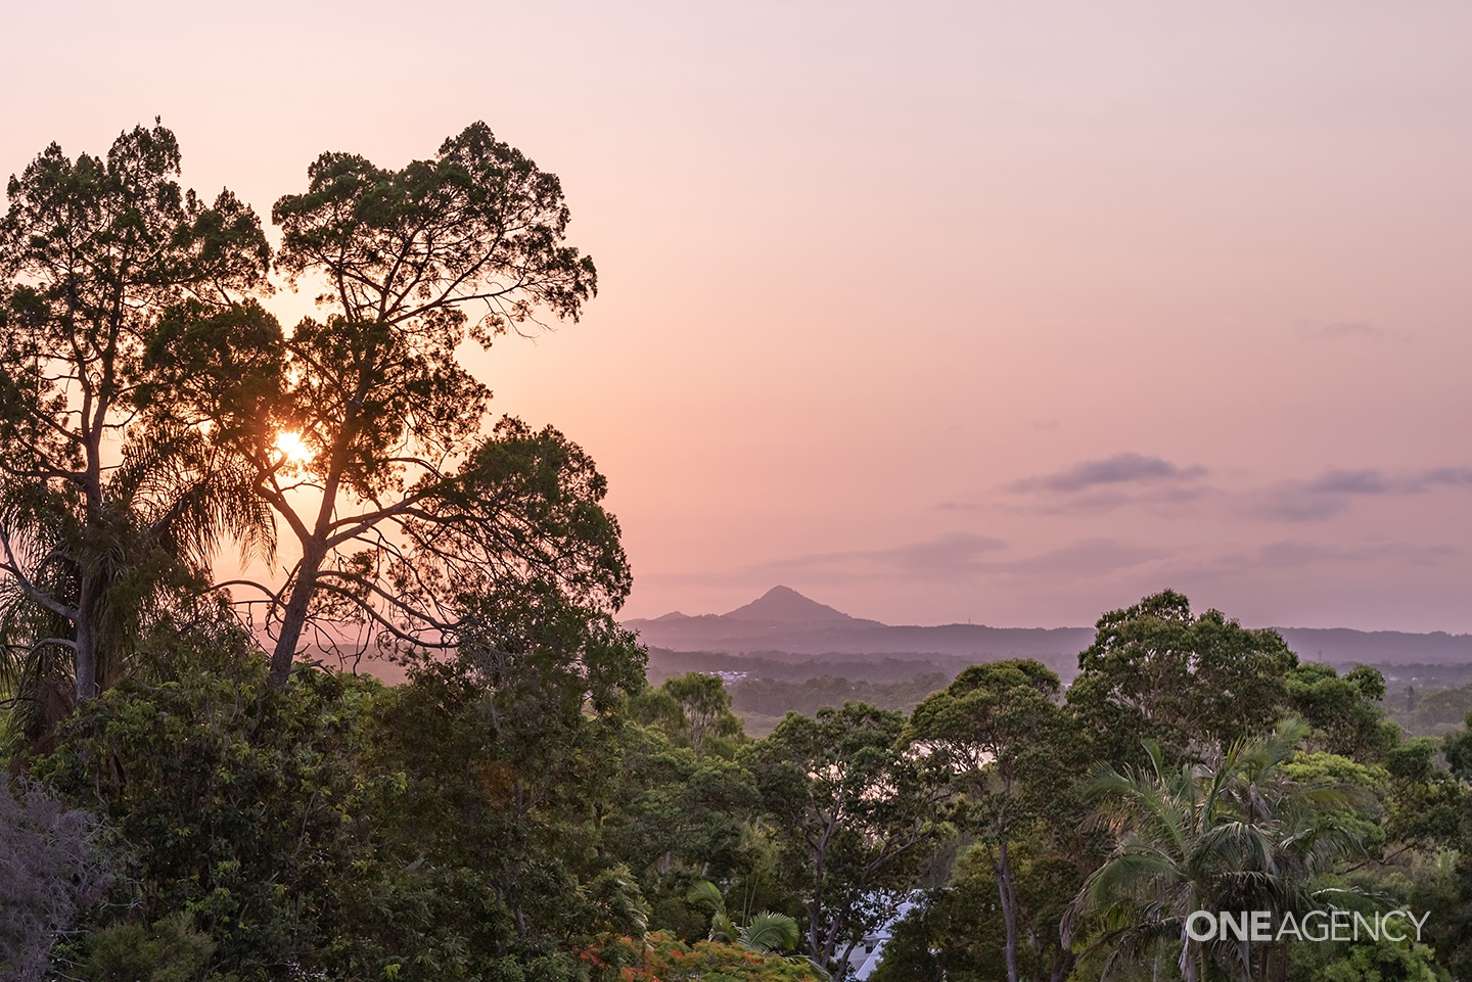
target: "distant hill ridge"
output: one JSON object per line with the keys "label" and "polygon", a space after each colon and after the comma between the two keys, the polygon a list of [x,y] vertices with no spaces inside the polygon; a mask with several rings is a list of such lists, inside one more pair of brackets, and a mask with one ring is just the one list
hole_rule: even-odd
{"label": "distant hill ridge", "polygon": [[[1005,628],[968,624],[952,624],[931,626],[893,625],[853,616],[809,598],[789,587],[778,585],[750,603],[723,614],[687,615],[676,611],[656,618],[636,619],[625,622],[646,644],[679,651],[746,653],[778,651],[809,655],[838,654],[947,655],[988,660],[1011,657],[1029,657],[1069,670],[1079,652],[1093,641],[1093,628]],[[1472,663],[1472,635],[1355,630],[1342,628],[1277,628],[1289,644],[1303,659],[1336,663],[1427,664]]]}

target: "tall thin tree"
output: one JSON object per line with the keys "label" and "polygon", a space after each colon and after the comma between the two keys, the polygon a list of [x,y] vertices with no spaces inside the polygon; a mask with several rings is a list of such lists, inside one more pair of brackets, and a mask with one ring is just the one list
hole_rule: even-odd
{"label": "tall thin tree", "polygon": [[235,491],[238,482],[214,480],[211,457],[197,430],[138,426],[139,397],[150,382],[143,357],[161,322],[182,303],[213,311],[228,309],[264,283],[271,255],[255,213],[225,190],[210,205],[178,183],[180,153],[174,134],[158,123],[121,134],[104,158],[83,154],[72,160],[54,143],[8,184],[9,208],[0,223],[0,544],[7,660],[13,666],[64,651],[78,700],[92,697],[120,671],[119,648],[160,581],[157,574],[174,560],[201,562],[217,537],[261,530],[259,510]]}

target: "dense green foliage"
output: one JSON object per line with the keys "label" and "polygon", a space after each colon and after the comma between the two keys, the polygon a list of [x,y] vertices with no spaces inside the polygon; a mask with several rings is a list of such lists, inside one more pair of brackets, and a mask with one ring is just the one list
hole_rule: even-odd
{"label": "dense green foliage", "polygon": [[744,947],[712,941],[683,942],[667,932],[653,932],[639,939],[625,937],[601,939],[582,953],[581,958],[590,967],[593,982],[635,982],[682,982],[698,980],[714,982],[822,982],[824,976],[805,960],[764,954]]}
{"label": "dense green foliage", "polygon": [[795,681],[762,677],[745,679],[732,686],[732,707],[741,716],[747,733],[763,736],[770,732],[789,711],[811,716],[822,708],[837,708],[849,702],[859,702],[885,709],[901,710],[908,713],[926,697],[948,685],[951,676],[941,673],[921,673],[909,678],[892,682],[872,682],[828,675]]}
{"label": "dense green foliage", "polygon": [[447,682],[444,671],[428,673],[393,691],[361,678],[304,671],[278,696],[266,690],[263,661],[244,657],[156,685],[125,681],[66,722],[59,751],[35,763],[36,775],[106,818],[130,846],[131,918],[150,926],[182,911],[213,941],[215,959],[241,978],[279,978],[294,972],[321,972],[332,978],[377,977],[391,970],[428,978],[483,978],[497,960],[552,957],[531,940],[582,921],[627,930],[599,877],[615,868],[563,850],[572,803],[556,801],[559,768],[577,768],[575,741],[558,760],[509,771],[504,762],[517,749],[488,729],[488,693],[463,676]]}
{"label": "dense green foliage", "polygon": [[[1270,633],[1247,631],[1216,613],[1193,617],[1182,596],[1166,593],[1101,618],[1097,642],[1080,656],[1080,672],[1061,705],[1072,731],[1031,780],[1053,820],[1028,828],[1013,841],[1013,891],[983,828],[945,886],[930,890],[919,910],[899,926],[879,976],[884,979],[1132,978],[1241,979],[1437,979],[1469,977],[1466,938],[1471,896],[1472,800],[1462,762],[1472,737],[1461,730],[1444,739],[1405,739],[1385,717],[1383,677],[1363,667],[1341,675],[1328,666],[1300,662]],[[1195,944],[1184,933],[1185,918],[1193,911],[1265,910],[1276,917],[1334,908],[1368,912],[1407,908],[1428,919],[1419,942],[1302,942]],[[967,796],[992,802],[1009,792],[1007,744],[974,742],[985,781]],[[929,722],[933,705],[947,719],[961,719],[950,691],[917,708],[913,723],[932,733],[969,731]],[[975,720],[988,721],[991,706],[1025,714],[1027,694],[998,682],[1005,697],[976,696]],[[1016,898],[1026,925],[1016,931],[1017,971],[1008,971],[1008,899]],[[1042,959],[1038,941],[1061,929],[1063,958]],[[1010,669],[1003,664],[978,668],[974,677],[1004,679]],[[1075,774],[1074,741],[1088,748],[1086,772]],[[1026,732],[1042,737],[1049,731],[1045,712]],[[1047,754],[1047,739],[1028,740],[1026,752]],[[1006,729],[971,725],[972,740]]]}
{"label": "dense green foliage", "polygon": [[[50,749],[21,755],[32,782],[107,833],[87,840],[110,886],[62,918],[50,960],[71,979],[408,979],[819,978],[809,957],[840,973],[850,951],[909,899],[919,902],[889,944],[881,979],[1090,979],[1165,972],[1195,978],[1448,979],[1468,971],[1469,815],[1463,730],[1447,741],[1343,739],[1344,734],[1382,733],[1372,679],[1289,664],[1282,673],[1283,720],[1222,743],[1185,725],[1117,760],[1087,756],[1099,740],[1049,669],[1027,661],[974,666],[907,715],[857,704],[788,719],[761,742],[744,737],[717,679],[691,675],[648,688],[635,642],[594,613],[528,593],[506,599],[487,647],[414,662],[401,685],[302,667],[280,691],[267,685],[267,663],[228,622],[181,635],[59,726]],[[1181,947],[1181,920],[1191,909],[1309,911],[1331,903],[1367,910],[1405,906],[1433,914],[1419,943]],[[1304,680],[1324,698],[1293,697]]]}

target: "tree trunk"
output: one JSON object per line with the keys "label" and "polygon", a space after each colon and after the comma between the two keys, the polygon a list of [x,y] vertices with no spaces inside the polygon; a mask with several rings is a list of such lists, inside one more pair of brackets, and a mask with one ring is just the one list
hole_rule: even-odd
{"label": "tree trunk", "polygon": [[322,556],[320,549],[310,548],[303,556],[298,575],[282,618],[280,633],[272,654],[268,681],[271,688],[278,690],[283,689],[289,678],[298,645],[302,635]]}
{"label": "tree trunk", "polygon": [[1007,843],[1004,838],[998,849],[998,857],[995,868],[999,895],[1003,914],[1005,933],[1004,955],[1008,982],[1018,982],[1019,976],[1017,957],[1017,916],[1015,891],[1010,866]]}
{"label": "tree trunk", "polygon": [[1182,939],[1183,945],[1179,965],[1184,982],[1198,982],[1200,965],[1198,960],[1199,950],[1197,943],[1191,940],[1183,927],[1182,932]]}
{"label": "tree trunk", "polygon": [[[76,611],[74,679],[78,706],[96,696],[100,692],[98,659],[100,616],[106,584],[99,570],[103,561],[94,536],[100,537],[104,525],[102,471],[100,444],[101,424],[105,418],[107,402],[106,397],[99,397],[99,405],[90,421],[84,410],[83,426],[85,465],[83,481],[84,513],[80,555],[75,557],[79,582]],[[104,370],[106,379],[111,380],[111,362]]]}
{"label": "tree trunk", "polygon": [[807,939],[809,956],[817,963],[821,965],[825,964],[824,946],[819,933],[819,916],[821,912],[821,904],[815,899],[808,904],[808,926]]}
{"label": "tree trunk", "polygon": [[95,697],[99,693],[98,677],[98,609],[100,605],[100,583],[95,575],[83,573],[79,594],[75,632],[75,654],[74,673],[76,700],[78,705]]}
{"label": "tree trunk", "polygon": [[79,619],[75,641],[76,646],[75,659],[75,684],[76,702],[80,704],[94,697],[97,693],[96,638],[89,620]]}
{"label": "tree trunk", "polygon": [[1269,977],[1274,982],[1288,982],[1289,972],[1289,951],[1285,942],[1273,945],[1269,949],[1269,957],[1272,967]]}

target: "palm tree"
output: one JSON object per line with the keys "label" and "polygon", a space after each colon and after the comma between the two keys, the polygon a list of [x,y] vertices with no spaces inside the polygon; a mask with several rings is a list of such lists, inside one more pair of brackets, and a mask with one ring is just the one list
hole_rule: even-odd
{"label": "palm tree", "polygon": [[1323,905],[1316,880],[1359,844],[1336,816],[1356,801],[1337,785],[1297,783],[1282,769],[1308,730],[1300,721],[1286,721],[1264,739],[1238,742],[1207,761],[1170,766],[1157,742],[1147,741],[1148,766],[1122,774],[1110,767],[1098,773],[1089,790],[1101,800],[1096,820],[1115,842],[1108,860],[1088,877],[1065,918],[1065,933],[1071,935],[1080,918],[1089,917],[1097,935],[1094,947],[1108,947],[1105,975],[1120,963],[1158,966],[1163,957],[1173,953],[1180,976],[1188,982],[1199,982],[1213,965],[1240,977],[1250,976],[1255,962],[1265,969],[1273,949],[1236,940],[1196,941],[1185,930],[1191,912],[1262,910],[1299,913]]}
{"label": "palm tree", "polygon": [[754,915],[737,932],[737,942],[741,947],[760,953],[776,953],[790,951],[797,946],[800,933],[796,920],[788,915],[765,911]]}
{"label": "palm tree", "polygon": [[0,521],[8,565],[28,570],[27,581],[38,590],[23,590],[16,574],[0,576],[0,698],[12,707],[11,725],[33,737],[43,734],[72,706],[75,681],[71,653],[75,650],[76,620],[35,600],[37,592],[64,608],[77,605],[77,586],[85,574],[101,585],[95,620],[95,690],[109,688],[128,673],[149,626],[178,614],[177,601],[194,594],[209,581],[211,560],[225,539],[239,541],[243,552],[270,558],[275,545],[271,513],[254,496],[248,479],[237,466],[211,452],[201,434],[192,427],[153,426],[131,434],[104,485],[105,519],[83,522],[64,497],[43,486],[13,487],[0,495]]}
{"label": "palm tree", "polygon": [[726,910],[725,900],[718,887],[706,879],[693,882],[686,894],[686,902],[692,906],[706,911],[711,917],[711,925],[708,936],[710,940],[730,942],[748,950],[763,954],[774,954],[790,951],[797,946],[800,936],[797,921],[789,915],[768,911],[752,914],[743,925],[737,926]]}

